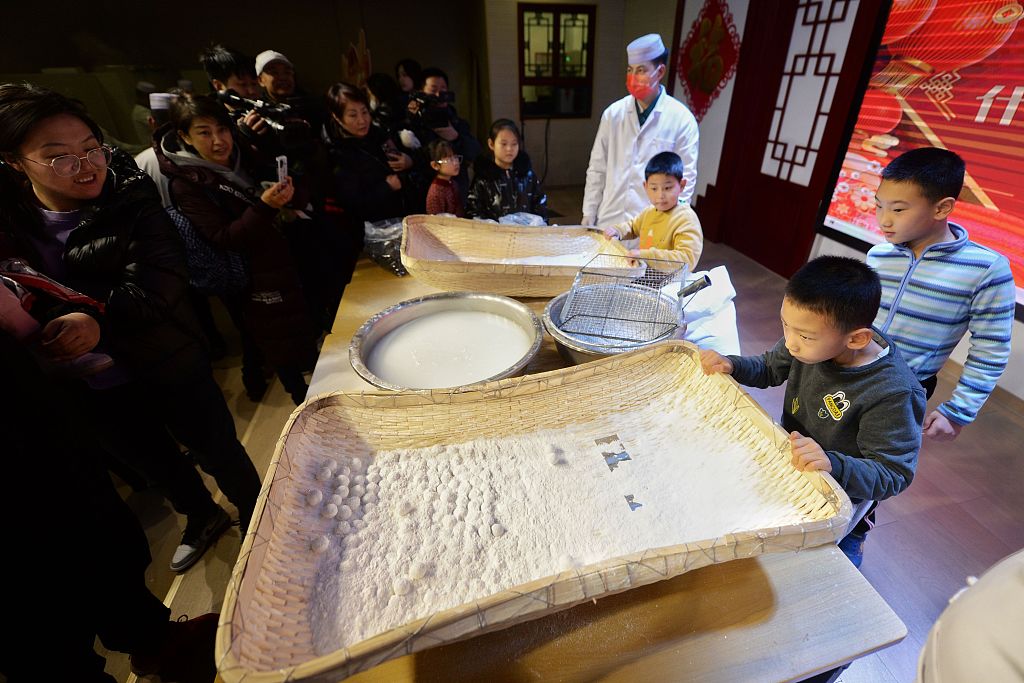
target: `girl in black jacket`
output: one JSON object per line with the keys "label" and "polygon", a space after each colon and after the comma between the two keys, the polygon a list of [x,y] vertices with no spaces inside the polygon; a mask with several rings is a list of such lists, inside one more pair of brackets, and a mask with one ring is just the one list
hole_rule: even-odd
{"label": "girl in black jacket", "polygon": [[520,150],[522,140],[518,129],[514,122],[508,119],[499,119],[492,124],[488,137],[488,147],[491,153],[482,155],[476,158],[474,179],[470,187],[466,210],[467,217],[496,220],[507,214],[518,212],[529,212],[547,220],[547,199],[533,170],[529,158],[525,152]]}

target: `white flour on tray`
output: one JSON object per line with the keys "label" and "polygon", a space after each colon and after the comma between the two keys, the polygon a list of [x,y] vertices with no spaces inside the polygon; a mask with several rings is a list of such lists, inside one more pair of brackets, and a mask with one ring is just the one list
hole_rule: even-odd
{"label": "white flour on tray", "polygon": [[[343,458],[322,468],[323,496],[311,491],[307,500],[338,520],[334,534],[313,539],[313,550],[322,552],[312,610],[314,641],[317,653],[327,653],[403,624],[565,570],[644,550],[717,537],[732,532],[808,521],[750,455],[771,445],[736,412],[712,410],[705,399],[683,397],[700,393],[695,384],[644,408],[661,417],[648,433],[638,433],[637,420],[623,415],[606,415],[597,423],[421,449],[380,451],[371,459]],[[594,440],[614,436],[605,444]]]}

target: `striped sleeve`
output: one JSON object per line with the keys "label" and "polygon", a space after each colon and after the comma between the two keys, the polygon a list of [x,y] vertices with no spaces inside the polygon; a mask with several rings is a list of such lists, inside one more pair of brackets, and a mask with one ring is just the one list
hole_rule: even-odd
{"label": "striped sleeve", "polygon": [[950,420],[960,425],[966,425],[972,422],[992,391],[1007,365],[1011,348],[1011,335],[1015,304],[1015,285],[1008,261],[1000,255],[993,262],[976,289],[970,305],[970,318],[968,324],[970,335],[970,348],[958,383],[950,399],[939,406],[938,410]]}

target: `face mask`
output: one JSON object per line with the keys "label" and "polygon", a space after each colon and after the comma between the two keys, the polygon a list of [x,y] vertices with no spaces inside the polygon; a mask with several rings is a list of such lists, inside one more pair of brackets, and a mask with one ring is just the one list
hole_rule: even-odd
{"label": "face mask", "polygon": [[652,86],[651,77],[647,75],[641,75],[627,74],[626,81],[626,87],[629,93],[639,100],[645,100],[655,93],[658,88],[658,83],[656,80]]}

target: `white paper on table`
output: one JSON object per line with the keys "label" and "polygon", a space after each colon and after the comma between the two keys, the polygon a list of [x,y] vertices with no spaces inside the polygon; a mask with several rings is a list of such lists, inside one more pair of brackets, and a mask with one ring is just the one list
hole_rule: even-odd
{"label": "white paper on table", "polygon": [[[739,355],[740,351],[734,301],[736,293],[725,266],[718,266],[708,271],[696,271],[687,275],[687,283],[698,280],[706,275],[712,284],[684,300],[683,312],[687,327],[682,338],[702,348],[709,348],[725,355]],[[674,299],[677,298],[678,284],[673,283],[662,290]]]}

